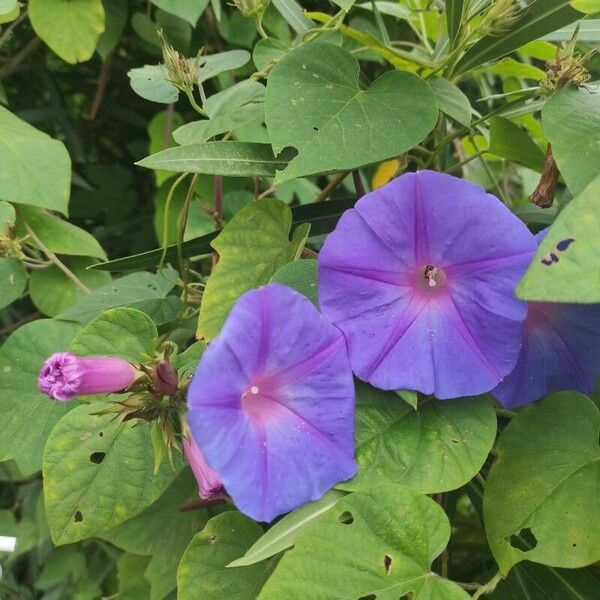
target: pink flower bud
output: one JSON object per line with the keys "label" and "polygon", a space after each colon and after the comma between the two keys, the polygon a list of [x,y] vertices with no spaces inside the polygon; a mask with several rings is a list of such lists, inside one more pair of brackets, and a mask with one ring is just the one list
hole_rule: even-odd
{"label": "pink flower bud", "polygon": [[137,373],[134,367],[125,360],[114,357],[79,357],[68,352],[54,353],[47,359],[39,372],[38,379],[39,390],[55,400],[62,401],[67,401],[79,395],[117,392],[125,389],[134,383],[137,377]]}
{"label": "pink flower bud", "polygon": [[156,364],[152,371],[151,376],[155,392],[160,395],[172,395],[176,393],[178,385],[178,376],[176,371],[166,362],[161,362]]}
{"label": "pink flower bud", "polygon": [[191,436],[189,437],[183,437],[183,446],[185,455],[191,467],[199,487],[199,495],[204,499],[212,499],[222,496],[224,492],[223,488],[223,484],[218,473],[211,468],[206,462],[198,446]]}

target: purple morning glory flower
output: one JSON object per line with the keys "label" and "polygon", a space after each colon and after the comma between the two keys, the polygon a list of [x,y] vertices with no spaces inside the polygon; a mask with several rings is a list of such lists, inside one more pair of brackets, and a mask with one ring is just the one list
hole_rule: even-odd
{"label": "purple morning glory flower", "polygon": [[139,375],[134,367],[125,360],[114,357],[79,357],[68,352],[60,352],[52,355],[45,361],[38,375],[38,382],[39,390],[55,400],[66,401],[80,395],[118,392],[132,385]]}
{"label": "purple morning glory flower", "polygon": [[521,330],[528,306],[515,297],[514,290],[535,250],[535,239],[523,223],[496,198],[470,182],[440,173],[422,171],[404,175],[364,197],[342,216],[334,232],[327,238],[319,255],[319,301],[324,316],[343,330],[348,343],[352,368],[358,377],[382,389],[413,389],[445,399],[482,393],[495,387],[515,366],[521,342]]}
{"label": "purple morning glory flower", "polygon": [[224,496],[223,484],[218,473],[212,469],[206,462],[200,450],[192,437],[185,436],[183,439],[183,449],[186,457],[198,484],[201,498],[209,500]]}
{"label": "purple morning glory flower", "polygon": [[354,457],[354,387],[344,339],[340,331],[325,320],[307,298],[283,285],[272,284],[244,294],[233,308],[218,338],[211,343],[201,359],[188,391],[188,420],[193,436],[208,464],[219,474],[228,493],[241,511],[258,521],[268,521],[309,501],[317,499],[333,485],[354,475],[356,468]]}
{"label": "purple morning glory flower", "polygon": [[[531,302],[524,326],[524,340],[515,369],[492,392],[505,407],[510,408],[531,403],[554,391],[575,390],[590,394],[594,389],[597,378],[600,374],[600,304],[570,304]],[[544,230],[535,237],[540,244],[548,230]],[[562,242],[557,245],[558,254],[566,248],[561,248]]]}

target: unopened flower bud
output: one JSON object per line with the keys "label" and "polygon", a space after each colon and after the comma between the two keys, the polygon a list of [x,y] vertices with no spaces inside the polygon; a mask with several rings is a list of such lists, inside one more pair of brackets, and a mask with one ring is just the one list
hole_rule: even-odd
{"label": "unopened flower bud", "polygon": [[54,353],[47,359],[41,369],[38,376],[39,390],[55,400],[62,401],[67,401],[79,395],[119,392],[132,385],[138,377],[138,373],[132,365],[123,359],[103,356],[95,357],[80,357],[68,352]]}
{"label": "unopened flower bud", "polygon": [[490,7],[485,15],[481,25],[486,32],[491,35],[500,35],[511,27],[518,18],[518,7],[513,0],[497,0],[490,3]]}
{"label": "unopened flower bud", "polygon": [[189,61],[167,42],[162,33],[158,31],[163,57],[164,65],[170,82],[180,89],[186,91],[191,90],[198,82],[198,73],[199,61]]}
{"label": "unopened flower bud", "polygon": [[247,17],[254,17],[258,15],[262,15],[268,6],[271,0],[233,0],[234,5],[238,8],[243,15]]}
{"label": "unopened flower bud", "polygon": [[184,453],[188,461],[199,486],[199,494],[202,499],[215,499],[224,495],[224,490],[222,481],[219,474],[207,464],[198,446],[191,436],[183,436],[183,445]]}
{"label": "unopened flower bud", "polygon": [[156,364],[152,370],[151,374],[151,378],[154,390],[157,394],[162,396],[167,395],[173,395],[177,391],[178,385],[178,377],[177,373],[168,362],[163,361]]}

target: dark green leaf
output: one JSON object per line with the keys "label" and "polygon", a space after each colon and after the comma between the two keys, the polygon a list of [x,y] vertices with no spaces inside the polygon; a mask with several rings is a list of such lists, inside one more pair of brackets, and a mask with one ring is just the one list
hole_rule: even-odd
{"label": "dark green leaf", "polygon": [[542,171],[544,159],[544,154],[540,148],[535,144],[527,133],[517,125],[505,118],[496,116],[491,119],[490,128],[490,137],[489,152],[497,155],[503,158],[516,162],[538,172]]}
{"label": "dark green leaf", "polygon": [[464,8],[464,0],[446,0],[445,6],[446,8],[446,20],[449,40],[453,43],[459,31],[462,19]]}

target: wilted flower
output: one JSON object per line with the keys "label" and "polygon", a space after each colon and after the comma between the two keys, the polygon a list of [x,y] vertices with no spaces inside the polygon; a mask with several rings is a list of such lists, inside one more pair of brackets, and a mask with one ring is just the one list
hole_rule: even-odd
{"label": "wilted flower", "polygon": [[[525,323],[523,343],[515,369],[492,392],[505,407],[514,407],[531,403],[554,391],[575,390],[590,394],[594,389],[597,378],[600,374],[600,304],[567,304],[531,302]],[[548,229],[536,236],[539,245],[548,231]]]}
{"label": "wilted flower", "polygon": [[79,395],[119,392],[127,388],[134,383],[138,376],[136,369],[128,362],[120,358],[100,356],[94,357],[80,357],[68,352],[60,352],[52,355],[45,361],[38,375],[39,390],[56,400],[67,401]]}
{"label": "wilted flower", "polygon": [[354,457],[354,388],[343,335],[338,329],[324,320],[311,302],[299,293],[278,283],[245,293],[233,308],[218,338],[211,343],[203,355],[188,392],[188,420],[193,436],[210,467],[219,473],[225,488],[239,509],[256,520],[268,521],[307,502],[318,498],[333,485],[354,475],[356,468]]}
{"label": "wilted flower", "polygon": [[218,473],[212,469],[206,462],[200,450],[192,437],[185,436],[183,439],[183,445],[184,453],[188,461],[199,486],[199,493],[202,498],[209,500],[224,496],[223,484]]}
{"label": "wilted flower", "polygon": [[422,171],[404,175],[363,198],[342,216],[334,232],[327,238],[319,255],[319,300],[324,316],[343,330],[349,346],[350,361],[356,376],[382,389],[414,389],[443,399],[482,393],[495,387],[515,366],[521,342],[521,329],[528,307],[514,296],[514,288],[535,251],[535,239],[522,222],[497,199],[472,183],[444,174]]}

